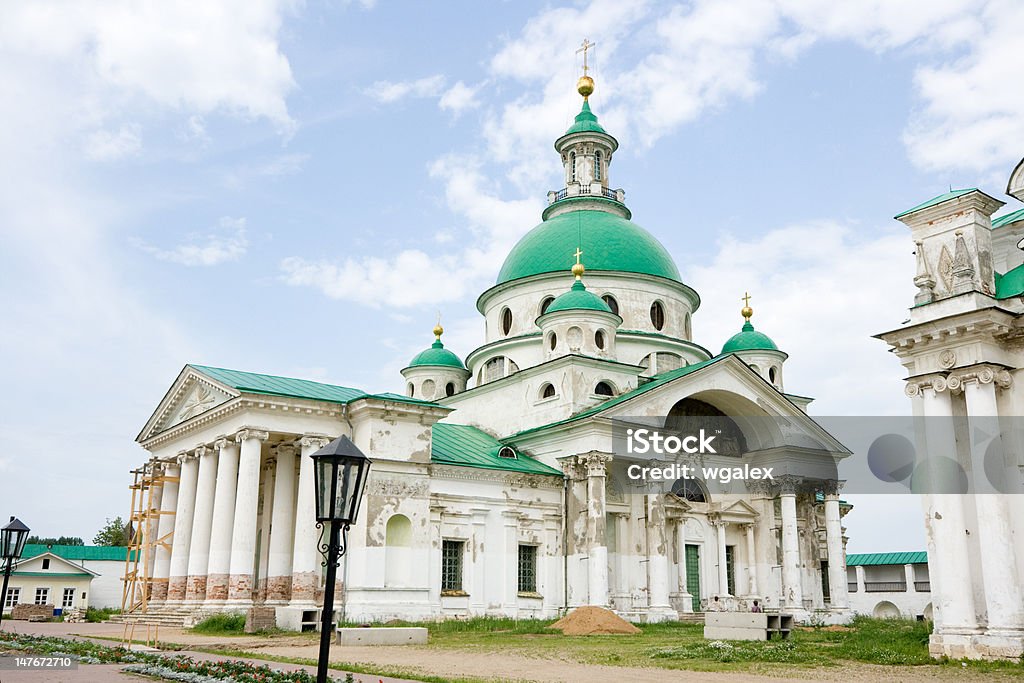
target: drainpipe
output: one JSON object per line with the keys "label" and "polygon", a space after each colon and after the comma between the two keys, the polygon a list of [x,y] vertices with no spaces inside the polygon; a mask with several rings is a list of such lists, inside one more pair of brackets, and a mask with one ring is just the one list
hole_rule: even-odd
{"label": "drainpipe", "polygon": [[563,536],[562,543],[563,565],[563,616],[568,610],[568,545],[569,523],[569,503],[568,496],[569,478],[563,474]]}

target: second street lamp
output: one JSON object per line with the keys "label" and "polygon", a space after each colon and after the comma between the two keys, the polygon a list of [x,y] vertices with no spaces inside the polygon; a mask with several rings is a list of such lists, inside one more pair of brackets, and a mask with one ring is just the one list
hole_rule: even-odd
{"label": "second street lamp", "polygon": [[2,620],[2,612],[7,599],[8,581],[15,561],[21,557],[29,532],[29,528],[15,517],[11,515],[10,522],[0,530],[0,562],[3,562],[3,574],[2,591],[0,591],[0,620]]}
{"label": "second street lamp", "polygon": [[326,683],[330,642],[334,634],[334,619],[333,610],[337,566],[347,547],[347,532],[356,519],[368,476],[371,462],[348,437],[343,435],[312,454],[316,497],[316,510],[317,526],[323,528],[328,525],[328,541],[319,548],[325,556],[326,573],[323,606],[321,618],[321,633],[316,683]]}

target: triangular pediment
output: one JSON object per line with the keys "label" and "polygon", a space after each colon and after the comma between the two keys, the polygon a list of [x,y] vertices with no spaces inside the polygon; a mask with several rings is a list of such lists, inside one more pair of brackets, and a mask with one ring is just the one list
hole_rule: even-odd
{"label": "triangular pediment", "polygon": [[97,572],[63,558],[50,551],[41,554],[21,559],[14,563],[13,568],[13,573],[15,574],[32,571],[36,564],[43,559],[50,559],[49,568],[45,571],[57,574],[75,574],[90,575],[94,577],[99,576]]}
{"label": "triangular pediment", "polygon": [[727,521],[739,521],[756,519],[759,515],[757,510],[743,500],[738,500],[723,507],[718,513],[721,517]]}
{"label": "triangular pediment", "polygon": [[142,442],[161,432],[188,421],[210,411],[240,395],[238,391],[206,376],[191,366],[185,366],[137,438],[137,441]]}

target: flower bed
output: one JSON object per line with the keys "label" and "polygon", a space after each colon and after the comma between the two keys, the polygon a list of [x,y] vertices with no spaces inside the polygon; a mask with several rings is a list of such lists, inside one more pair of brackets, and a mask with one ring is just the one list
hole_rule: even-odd
{"label": "flower bed", "polygon": [[39,655],[66,656],[87,664],[128,664],[124,671],[185,683],[315,683],[315,676],[304,670],[286,671],[274,669],[266,665],[256,665],[234,660],[199,661],[183,655],[168,655],[133,651],[120,647],[110,647],[87,641],[36,636],[0,631],[0,650],[8,650],[28,652]]}

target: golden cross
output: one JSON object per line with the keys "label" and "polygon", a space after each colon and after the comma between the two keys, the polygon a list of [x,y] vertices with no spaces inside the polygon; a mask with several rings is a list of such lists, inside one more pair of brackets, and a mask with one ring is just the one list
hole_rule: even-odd
{"label": "golden cross", "polygon": [[750,299],[752,298],[748,291],[746,292],[744,297],[740,299],[744,301],[746,307],[749,307]]}
{"label": "golden cross", "polygon": [[588,71],[587,53],[589,49],[594,47],[597,43],[591,43],[586,37],[583,42],[581,47],[575,52],[578,54],[582,52],[583,56],[583,69],[584,75],[587,75]]}
{"label": "golden cross", "polygon": [[574,255],[576,259],[576,264],[580,264],[580,258],[583,252],[582,251],[578,246],[573,256]]}

